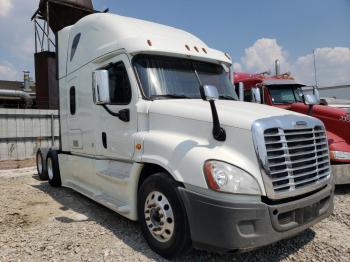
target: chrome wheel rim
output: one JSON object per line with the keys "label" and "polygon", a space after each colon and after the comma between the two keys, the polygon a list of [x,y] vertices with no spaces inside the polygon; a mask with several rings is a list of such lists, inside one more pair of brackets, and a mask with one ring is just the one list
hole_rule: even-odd
{"label": "chrome wheel rim", "polygon": [[51,158],[48,158],[47,161],[47,172],[50,180],[54,179],[53,178],[53,173],[52,162]]}
{"label": "chrome wheel rim", "polygon": [[38,173],[41,174],[42,174],[43,169],[43,165],[42,156],[41,154],[38,154],[37,165],[38,169]]}
{"label": "chrome wheel rim", "polygon": [[147,227],[152,235],[155,239],[161,242],[166,242],[170,240],[173,235],[174,231],[174,216],[173,211],[168,199],[162,193],[157,191],[153,191],[147,196],[144,208],[144,213]]}

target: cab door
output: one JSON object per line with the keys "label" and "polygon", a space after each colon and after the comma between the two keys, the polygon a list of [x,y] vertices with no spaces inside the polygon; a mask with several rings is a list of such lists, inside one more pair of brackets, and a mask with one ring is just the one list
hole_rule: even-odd
{"label": "cab door", "polygon": [[109,85],[110,103],[105,105],[96,105],[98,121],[98,127],[96,127],[97,133],[96,135],[97,139],[96,144],[97,155],[102,156],[104,158],[125,161],[131,160],[134,153],[134,141],[133,137],[137,130],[137,116],[136,103],[138,98],[137,85],[129,59],[125,54],[121,54],[108,61],[107,65],[101,67],[108,71]]}

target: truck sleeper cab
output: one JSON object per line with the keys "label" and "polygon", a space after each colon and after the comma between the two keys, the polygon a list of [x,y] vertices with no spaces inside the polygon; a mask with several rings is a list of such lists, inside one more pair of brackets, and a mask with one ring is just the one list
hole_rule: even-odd
{"label": "truck sleeper cab", "polygon": [[[227,76],[226,68],[231,68],[232,62],[227,54],[210,48],[195,36],[181,30],[145,21],[109,14],[92,14],[58,33],[61,146],[60,150],[50,150],[47,155],[46,168],[51,185],[69,187],[106,206],[129,219],[139,221],[144,236],[152,250],[165,257],[170,258],[187,252],[192,247],[220,251],[251,250],[297,234],[331,214],[333,207],[333,187],[325,131],[322,122],[314,118],[261,105],[240,102]],[[215,124],[226,136],[215,137]],[[311,142],[307,137],[311,133],[317,135],[317,139]],[[318,149],[307,154],[303,151],[311,147]]]}

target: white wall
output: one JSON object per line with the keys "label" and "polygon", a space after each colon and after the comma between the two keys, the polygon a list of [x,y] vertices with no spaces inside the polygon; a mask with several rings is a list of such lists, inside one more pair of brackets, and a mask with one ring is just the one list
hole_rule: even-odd
{"label": "white wall", "polygon": [[20,160],[35,157],[35,154],[38,147],[42,147],[51,146],[52,142],[51,123],[51,115],[54,115],[53,125],[55,141],[54,140],[55,146],[59,146],[59,127],[58,110],[52,110],[22,109],[0,109],[0,160]]}

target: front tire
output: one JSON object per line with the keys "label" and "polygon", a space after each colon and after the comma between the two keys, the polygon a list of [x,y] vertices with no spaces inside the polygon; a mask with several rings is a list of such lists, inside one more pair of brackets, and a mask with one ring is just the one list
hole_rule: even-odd
{"label": "front tire", "polygon": [[47,171],[49,184],[54,187],[60,187],[61,185],[61,181],[60,172],[59,168],[58,155],[56,150],[50,150],[47,155],[46,162]]}
{"label": "front tire", "polygon": [[191,248],[190,230],[187,219],[186,211],[177,188],[178,186],[174,180],[168,176],[170,175],[162,171],[147,178],[143,183],[140,188],[138,196],[138,215],[143,235],[152,250],[166,258],[171,258],[186,254]]}

